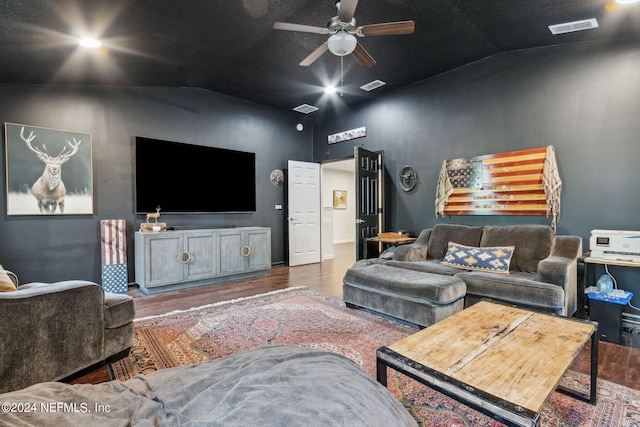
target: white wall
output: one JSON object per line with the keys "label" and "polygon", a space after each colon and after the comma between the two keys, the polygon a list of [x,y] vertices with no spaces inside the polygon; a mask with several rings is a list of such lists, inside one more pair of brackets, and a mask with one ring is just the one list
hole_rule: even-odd
{"label": "white wall", "polygon": [[[356,228],[355,220],[356,216],[355,207],[355,171],[336,170],[330,167],[322,167],[322,205],[325,212],[330,210],[324,208],[332,208],[332,213],[331,224],[333,231],[333,243],[355,242]],[[347,209],[333,209],[333,190],[343,190],[347,191]]]}

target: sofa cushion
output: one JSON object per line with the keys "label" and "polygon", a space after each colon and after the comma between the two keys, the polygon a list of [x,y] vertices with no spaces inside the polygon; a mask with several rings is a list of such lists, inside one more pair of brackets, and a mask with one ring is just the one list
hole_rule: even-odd
{"label": "sofa cushion", "polygon": [[539,261],[549,256],[555,237],[554,231],[551,227],[544,225],[512,225],[508,226],[485,226],[479,246],[487,247],[490,246],[515,246],[514,254],[511,260],[511,271],[536,272]]}
{"label": "sofa cushion", "polygon": [[346,271],[343,282],[348,285],[371,289],[377,292],[428,302],[435,304],[449,304],[464,297],[466,291],[466,287],[463,281],[454,277],[420,272],[377,264],[373,264],[365,268],[352,268]]}
{"label": "sofa cushion", "polygon": [[413,247],[408,250],[405,255],[404,258],[405,261],[413,262],[420,261],[426,261],[427,257],[428,246],[427,245],[419,247]]}
{"label": "sofa cushion", "polygon": [[15,291],[18,289],[17,288],[9,276],[3,268],[1,264],[0,267],[0,292],[8,292]]}
{"label": "sofa cushion", "polygon": [[454,242],[449,242],[448,249],[443,261],[440,263],[450,266],[470,270],[477,270],[503,274],[509,274],[509,266],[514,250],[514,246],[482,247],[475,247],[462,245]]}
{"label": "sofa cushion", "polygon": [[464,245],[473,246],[480,246],[481,237],[483,232],[483,227],[470,226],[455,224],[436,224],[430,235],[428,246],[428,252],[427,257],[430,259],[442,260],[447,252],[449,242],[454,241]]}
{"label": "sofa cushion", "polygon": [[494,299],[522,306],[527,306],[553,312],[560,313],[564,306],[564,291],[562,287],[547,283],[536,281],[535,274],[518,272],[508,275],[500,275],[484,272],[475,271],[458,273],[455,277],[462,279],[466,283],[468,297],[472,295],[481,298]]}
{"label": "sofa cushion", "polygon": [[437,260],[417,261],[418,262],[404,261],[391,260],[384,263],[387,266],[428,273],[452,276],[460,272],[460,269],[444,265]]}

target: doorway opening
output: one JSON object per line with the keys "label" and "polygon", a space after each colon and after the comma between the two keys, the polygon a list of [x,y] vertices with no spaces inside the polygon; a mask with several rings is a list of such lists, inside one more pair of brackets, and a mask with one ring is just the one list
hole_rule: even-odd
{"label": "doorway opening", "polygon": [[[356,199],[355,158],[350,158],[321,164],[321,204],[322,208],[321,217],[321,261],[332,259],[338,256],[351,256],[355,262],[356,254],[355,250],[356,236]],[[334,196],[339,197],[334,206]]]}

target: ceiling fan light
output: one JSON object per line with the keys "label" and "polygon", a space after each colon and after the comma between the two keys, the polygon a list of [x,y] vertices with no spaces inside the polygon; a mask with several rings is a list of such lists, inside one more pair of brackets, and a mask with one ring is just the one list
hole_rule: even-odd
{"label": "ceiling fan light", "polygon": [[328,42],[327,41],[329,50],[336,56],[343,56],[351,54],[354,50],[357,44],[357,40],[353,35],[343,32],[339,32],[329,37]]}
{"label": "ceiling fan light", "polygon": [[101,47],[102,43],[98,40],[93,38],[84,37],[78,40],[78,44],[84,47],[91,48],[96,48]]}

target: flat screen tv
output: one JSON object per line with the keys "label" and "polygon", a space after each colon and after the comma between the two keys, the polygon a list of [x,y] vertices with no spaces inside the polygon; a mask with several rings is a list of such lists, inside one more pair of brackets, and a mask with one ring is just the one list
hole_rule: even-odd
{"label": "flat screen tv", "polygon": [[155,212],[158,206],[162,213],[209,213],[232,212],[256,212],[255,153],[160,140],[142,137],[135,137],[135,204],[137,213]]}

